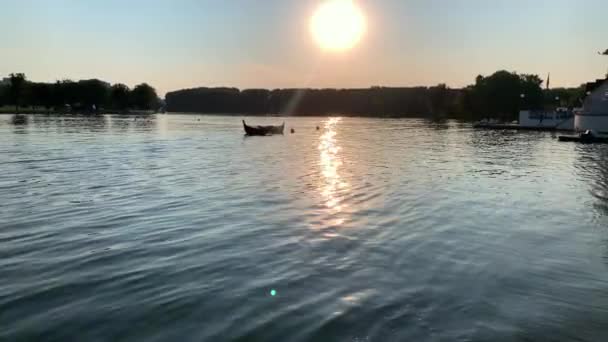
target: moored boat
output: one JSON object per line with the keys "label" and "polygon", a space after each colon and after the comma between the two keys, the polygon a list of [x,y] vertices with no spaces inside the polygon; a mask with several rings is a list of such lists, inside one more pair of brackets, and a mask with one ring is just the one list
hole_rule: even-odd
{"label": "moored boat", "polygon": [[246,135],[251,136],[263,136],[277,134],[283,134],[285,125],[284,121],[281,126],[250,126],[246,124],[245,120],[243,120],[243,124]]}
{"label": "moored boat", "polygon": [[571,136],[559,136],[557,140],[561,141],[577,142],[584,143],[608,143],[608,137],[599,135],[593,131],[588,130],[577,135]]}

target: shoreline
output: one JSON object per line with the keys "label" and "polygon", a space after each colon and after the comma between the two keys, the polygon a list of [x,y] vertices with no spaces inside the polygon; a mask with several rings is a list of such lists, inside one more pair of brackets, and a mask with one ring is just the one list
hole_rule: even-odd
{"label": "shoreline", "polygon": [[423,115],[386,115],[382,116],[358,114],[330,114],[292,115],[279,113],[275,114],[227,113],[204,113],[182,112],[151,112],[141,111],[119,112],[81,113],[49,112],[51,113],[41,112],[32,112],[30,111],[17,113],[0,111],[0,115],[24,115],[47,116],[70,116],[91,117],[107,115],[127,115],[125,116],[134,115],[176,115],[199,116],[215,116],[238,117],[253,117],[284,118],[288,117],[295,118],[329,118],[334,117],[357,118],[384,119],[420,119],[438,122],[453,120],[463,122],[476,122],[473,120],[469,120],[462,118],[450,116],[435,117],[431,117]]}
{"label": "shoreline", "polygon": [[74,116],[89,116],[112,115],[145,115],[162,114],[154,111],[142,111],[136,110],[124,112],[120,111],[108,111],[92,113],[93,112],[66,112],[34,110],[20,110],[20,112],[11,111],[5,110],[0,109],[0,115],[52,115],[59,116],[57,115]]}

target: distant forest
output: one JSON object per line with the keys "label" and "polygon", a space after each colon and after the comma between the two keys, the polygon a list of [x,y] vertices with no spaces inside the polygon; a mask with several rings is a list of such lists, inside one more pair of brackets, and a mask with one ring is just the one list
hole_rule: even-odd
{"label": "distant forest", "polygon": [[236,88],[197,88],[174,91],[166,94],[166,109],[171,112],[222,114],[250,114],[254,115],[275,114],[307,116],[305,115],[344,115],[382,117],[407,117],[452,118],[471,120],[483,118],[496,118],[509,121],[517,119],[519,109],[553,109],[558,106],[579,107],[584,87],[542,90],[543,80],[536,75],[519,74],[514,72],[499,71],[487,77],[479,75],[473,85],[460,89],[452,89],[443,84],[431,87],[410,87],[406,88],[376,87],[361,89],[254,89],[240,90]]}
{"label": "distant forest", "polygon": [[[406,88],[374,87],[363,89],[251,89],[241,90],[234,88],[199,88],[174,91],[166,94],[164,109],[171,112],[253,115],[344,115],[378,117],[422,117],[434,119],[451,118],[470,120],[493,118],[509,121],[517,119],[519,110],[523,109],[540,110],[550,110],[556,107],[579,107],[584,94],[584,87],[570,88],[542,89],[544,82],[539,76],[505,71],[499,71],[489,76],[477,76],[474,84],[460,89],[452,89],[443,84],[431,87],[410,87]],[[144,82],[131,89],[123,84],[112,84],[96,79],[75,81],[63,80],[52,83],[31,82],[22,74],[12,74],[0,84],[0,109],[19,112],[21,108],[27,107],[36,112],[62,112],[95,113],[125,112],[131,110],[158,110],[163,106],[154,88]]]}
{"label": "distant forest", "polygon": [[146,83],[139,84],[132,89],[123,84],[112,84],[96,79],[75,81],[69,80],[63,80],[51,83],[30,82],[23,73],[13,73],[0,84],[0,107],[12,105],[17,113],[25,106],[36,112],[78,112],[82,113],[115,112],[124,112],[132,109],[141,110],[155,110],[159,108],[160,102],[155,89]]}

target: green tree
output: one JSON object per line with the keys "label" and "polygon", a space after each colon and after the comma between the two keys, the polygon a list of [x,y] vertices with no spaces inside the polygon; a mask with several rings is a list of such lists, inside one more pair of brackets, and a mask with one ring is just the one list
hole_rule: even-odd
{"label": "green tree", "polygon": [[10,104],[14,105],[17,113],[19,112],[19,108],[22,103],[23,102],[26,88],[26,76],[22,73],[11,73],[10,76],[9,99]]}
{"label": "green tree", "polygon": [[118,83],[120,84],[115,84],[111,87],[110,94],[110,99],[111,107],[116,110],[124,110],[128,109],[130,100],[130,89],[126,85]]}
{"label": "green tree", "polygon": [[544,106],[548,108],[554,108],[557,106],[563,106],[571,108],[574,107],[580,107],[582,104],[582,99],[585,95],[585,86],[583,85],[576,88],[555,88],[549,89],[544,91]]}
{"label": "green tree", "polygon": [[78,101],[85,110],[90,110],[94,106],[97,108],[104,106],[108,103],[110,96],[110,85],[104,82],[97,79],[92,79],[90,80],[82,80],[78,82],[76,86],[77,90],[78,97]]}
{"label": "green tree", "polygon": [[46,83],[30,83],[30,89],[29,93],[30,97],[29,103],[34,106],[39,106],[44,107],[48,112],[53,104],[53,96],[52,89],[53,85]]}
{"label": "green tree", "polygon": [[146,83],[143,83],[138,85],[132,90],[130,95],[131,99],[131,103],[134,108],[144,110],[149,110],[158,108],[159,99],[155,89]]}
{"label": "green tree", "polygon": [[59,108],[63,108],[67,105],[74,107],[78,107],[80,100],[79,101],[80,95],[78,89],[77,83],[69,79],[63,79],[65,80],[58,81],[54,84],[53,91],[54,104]]}
{"label": "green tree", "polygon": [[519,74],[502,70],[504,71],[498,71],[487,77],[481,76],[477,76],[475,85],[467,89],[468,95],[466,102],[473,108],[470,108],[474,114],[476,118],[491,117],[509,121],[517,119],[519,110],[524,109],[538,109],[542,108],[543,98],[543,93],[541,88],[542,80],[536,75]]}
{"label": "green tree", "polygon": [[446,116],[448,110],[449,98],[449,92],[448,88],[446,84],[439,84],[436,86],[429,88],[429,100],[431,109],[430,112],[434,117],[442,117]]}
{"label": "green tree", "polygon": [[8,100],[9,86],[5,85],[0,85],[0,107],[5,106],[3,105],[8,104],[9,101]]}
{"label": "green tree", "polygon": [[542,87],[543,81],[538,75],[532,75],[520,74],[520,98],[523,93],[523,98],[521,102],[521,109],[530,109],[532,110],[541,109],[543,105],[543,92]]}

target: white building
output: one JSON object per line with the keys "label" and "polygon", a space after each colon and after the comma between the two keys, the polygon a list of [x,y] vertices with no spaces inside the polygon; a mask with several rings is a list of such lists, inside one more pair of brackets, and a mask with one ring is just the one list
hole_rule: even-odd
{"label": "white building", "polygon": [[587,84],[586,89],[587,95],[583,103],[583,110],[575,114],[575,130],[579,132],[590,130],[597,134],[604,135],[608,135],[608,78]]}
{"label": "white building", "polygon": [[519,126],[526,128],[549,128],[561,130],[574,130],[575,111],[569,110],[566,108],[558,108],[554,111],[538,111],[522,110],[519,114]]}

